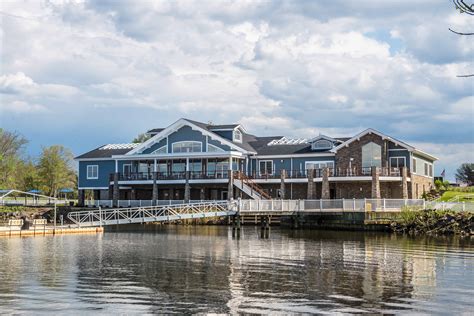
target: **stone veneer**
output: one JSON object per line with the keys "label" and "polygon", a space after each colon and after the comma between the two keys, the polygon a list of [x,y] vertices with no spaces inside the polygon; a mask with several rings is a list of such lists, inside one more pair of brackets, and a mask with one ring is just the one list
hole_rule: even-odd
{"label": "stone veneer", "polygon": [[381,167],[389,167],[388,154],[389,140],[383,140],[382,137],[376,134],[372,133],[373,134],[367,134],[349,144],[348,147],[343,147],[338,150],[335,156],[336,168],[341,169],[349,169],[349,164],[350,158],[354,158],[350,165],[352,168],[356,168],[360,170],[362,166],[362,146],[363,146],[371,142],[373,142],[381,146],[382,150],[381,159],[382,157]]}
{"label": "stone veneer", "polygon": [[411,173],[410,177],[412,181],[408,184],[411,189],[411,195],[409,192],[409,198],[418,199],[416,198],[421,198],[424,192],[426,192],[430,191],[433,186],[434,182],[434,179],[430,177],[422,176]]}

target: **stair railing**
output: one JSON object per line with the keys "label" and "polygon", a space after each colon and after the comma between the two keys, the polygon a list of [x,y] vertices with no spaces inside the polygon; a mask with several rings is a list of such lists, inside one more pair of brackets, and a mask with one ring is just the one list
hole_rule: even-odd
{"label": "stair railing", "polygon": [[234,171],[234,178],[242,181],[243,184],[245,184],[250,187],[251,190],[256,192],[263,199],[271,199],[270,195],[264,191],[261,187],[246,175],[242,172],[238,171]]}

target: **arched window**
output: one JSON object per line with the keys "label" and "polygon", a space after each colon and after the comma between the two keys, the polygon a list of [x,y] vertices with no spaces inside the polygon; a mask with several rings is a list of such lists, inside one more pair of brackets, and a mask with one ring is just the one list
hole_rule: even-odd
{"label": "arched window", "polygon": [[362,168],[369,168],[374,166],[377,167],[381,167],[381,146],[375,143],[371,142],[361,147],[363,148],[362,149]]}
{"label": "arched window", "polygon": [[242,142],[242,134],[239,130],[235,130],[233,134],[233,140],[236,142]]}
{"label": "arched window", "polygon": [[172,152],[175,153],[179,153],[198,152],[202,152],[202,144],[201,142],[193,141],[183,141],[181,142],[176,142],[172,144]]}
{"label": "arched window", "polygon": [[161,147],[152,152],[151,154],[166,154],[167,152],[167,145],[165,145]]}
{"label": "arched window", "polygon": [[316,141],[312,144],[312,149],[315,150],[330,149],[333,147],[333,143],[330,141],[325,139],[321,139]]}
{"label": "arched window", "polygon": [[224,150],[214,145],[210,144],[208,144],[207,147],[207,151],[210,152],[224,152]]}

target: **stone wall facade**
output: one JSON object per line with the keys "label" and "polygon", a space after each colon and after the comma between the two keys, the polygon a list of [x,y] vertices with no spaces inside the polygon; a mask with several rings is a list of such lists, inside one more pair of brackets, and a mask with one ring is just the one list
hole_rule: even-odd
{"label": "stone wall facade", "polygon": [[[350,164],[352,168],[360,169],[362,166],[362,146],[363,146],[371,142],[375,143],[381,146],[382,152],[381,159],[382,157],[381,167],[389,167],[388,154],[388,150],[390,141],[386,140],[383,140],[381,136],[371,133],[373,134],[367,134],[349,144],[348,147],[343,147],[338,150],[335,157],[336,165],[338,169],[348,169]],[[353,158],[352,162],[350,163],[350,158]]]}
{"label": "stone wall facade", "polygon": [[409,191],[409,198],[418,199],[416,198],[421,198],[424,192],[428,192],[429,191],[433,188],[434,184],[434,179],[429,177],[417,175],[412,173],[410,176],[412,182],[408,184],[410,190]]}

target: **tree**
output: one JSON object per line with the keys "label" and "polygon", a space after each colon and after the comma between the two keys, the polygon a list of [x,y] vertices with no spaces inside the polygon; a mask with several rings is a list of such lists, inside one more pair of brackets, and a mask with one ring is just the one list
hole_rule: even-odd
{"label": "tree", "polygon": [[17,171],[17,182],[15,188],[16,188],[22,191],[27,191],[40,188],[41,184],[40,178],[38,174],[38,170],[36,164],[31,160],[27,160],[18,162]]}
{"label": "tree", "polygon": [[73,155],[71,151],[60,145],[54,145],[49,147],[43,148],[41,156],[39,160],[38,169],[38,173],[40,177],[42,185],[42,191],[47,195],[57,197],[59,189],[66,187],[74,187],[75,183],[75,173],[72,167]]}
{"label": "tree", "polygon": [[455,176],[457,180],[467,184],[468,186],[474,185],[474,163],[463,163],[457,170]]}
{"label": "tree", "polygon": [[[453,2],[457,10],[459,10],[461,14],[462,13],[467,14],[473,16],[474,14],[474,4],[472,4],[468,5],[464,0],[453,0]],[[458,35],[465,36],[469,36],[474,35],[474,33],[472,32],[467,32],[469,33],[456,31],[450,28],[449,29],[450,31]],[[464,75],[459,75],[456,77],[474,77],[474,74],[466,74]]]}
{"label": "tree", "polygon": [[134,138],[132,142],[135,143],[142,143],[149,139],[150,137],[150,136],[144,133],[143,133],[141,134],[140,134],[136,137]]}
{"label": "tree", "polygon": [[9,132],[4,130],[0,128],[0,187],[6,189],[15,187],[16,177],[15,175],[17,170],[18,170],[17,165],[21,160],[22,151],[24,147],[28,142],[24,137],[15,132]]}

